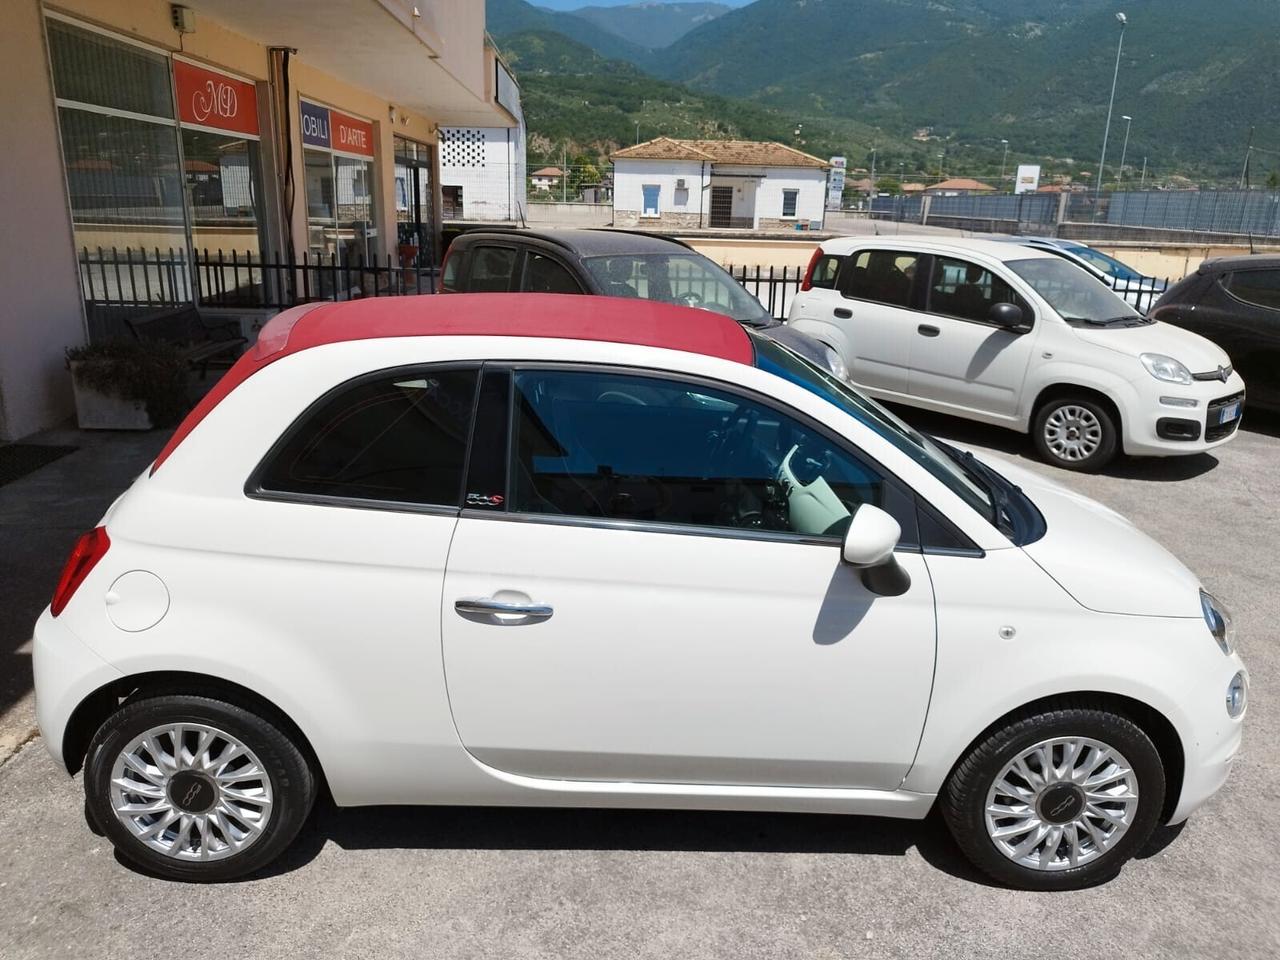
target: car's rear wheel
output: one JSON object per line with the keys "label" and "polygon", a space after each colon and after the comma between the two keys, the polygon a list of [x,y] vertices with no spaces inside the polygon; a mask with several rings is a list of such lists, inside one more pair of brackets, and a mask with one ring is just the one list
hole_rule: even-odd
{"label": "car's rear wheel", "polygon": [[229,880],[252,872],[274,859],[295,837],[313,805],[316,789],[314,775],[298,746],[271,720],[229,702],[199,696],[163,695],[129,701],[103,723],[90,745],[85,775],[86,810],[123,857],[149,871],[175,879],[195,881]]}
{"label": "car's rear wheel", "polygon": [[955,769],[943,792],[941,810],[958,844],[975,865],[996,880],[1022,889],[1059,890],[1084,888],[1111,879],[1146,842],[1158,821],[1164,800],[1165,776],[1159,753],[1147,735],[1129,719],[1108,711],[1086,708],[1069,708],[1034,714],[1014,720],[984,738]]}
{"label": "car's rear wheel", "polygon": [[1037,450],[1046,461],[1062,468],[1077,471],[1097,471],[1113,459],[1118,449],[1118,430],[1114,417],[1104,404],[1087,396],[1067,396],[1049,400],[1040,407],[1034,419],[1032,431]]}

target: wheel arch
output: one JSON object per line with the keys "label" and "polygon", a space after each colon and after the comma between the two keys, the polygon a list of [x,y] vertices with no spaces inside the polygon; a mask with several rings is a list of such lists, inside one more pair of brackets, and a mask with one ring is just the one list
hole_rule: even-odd
{"label": "wheel arch", "polygon": [[1103,405],[1114,419],[1118,443],[1122,444],[1125,422],[1119,405],[1113,397],[1099,388],[1071,382],[1059,381],[1043,387],[1036,396],[1031,408],[1027,423],[1029,431],[1034,431],[1036,420],[1044,406],[1053,401],[1067,397],[1080,396],[1090,399]]}
{"label": "wheel arch", "polygon": [[323,768],[309,737],[287,713],[263,695],[238,683],[206,674],[178,671],[157,671],[123,677],[109,682],[82,699],[70,716],[62,737],[62,759],[69,773],[75,775],[83,766],[89,745],[101,724],[124,703],[144,697],[169,694],[216,697],[261,715],[270,720],[292,739],[311,767],[318,786],[328,794],[328,787]]}
{"label": "wheel arch", "polygon": [[1161,759],[1166,779],[1166,791],[1160,817],[1160,823],[1167,822],[1177,806],[1181,796],[1185,770],[1185,755],[1183,745],[1174,725],[1161,711],[1135,698],[1111,692],[1093,691],[1049,695],[1034,700],[1008,711],[988,724],[969,740],[951,765],[943,782],[949,782],[956,769],[977,746],[997,730],[1019,719],[1050,710],[1076,708],[1103,709],[1126,718],[1139,727],[1152,741]]}

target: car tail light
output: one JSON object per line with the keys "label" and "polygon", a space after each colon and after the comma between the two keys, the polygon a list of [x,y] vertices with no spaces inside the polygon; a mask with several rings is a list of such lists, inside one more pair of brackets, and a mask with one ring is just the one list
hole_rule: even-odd
{"label": "car tail light", "polygon": [[436,293],[449,293],[454,292],[446,284],[447,272],[452,252],[452,244],[446,250],[443,258],[441,262],[440,275],[440,281]]}
{"label": "car tail light", "polygon": [[52,615],[56,616],[60,614],[90,572],[107,551],[111,543],[104,527],[98,527],[80,536],[75,544],[61,574],[50,605]]}
{"label": "car tail light", "polygon": [[820,246],[814,250],[806,268],[800,288],[800,291],[807,291],[812,289],[812,279],[818,261],[823,257],[824,253]]}

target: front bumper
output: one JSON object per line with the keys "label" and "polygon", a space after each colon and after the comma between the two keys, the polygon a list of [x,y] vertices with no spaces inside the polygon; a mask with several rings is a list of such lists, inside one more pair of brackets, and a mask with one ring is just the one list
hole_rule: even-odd
{"label": "front bumper", "polygon": [[[35,626],[33,650],[37,722],[47,749],[54,759],[66,767],[68,758],[63,757],[64,738],[68,724],[76,708],[91,694],[123,675],[93,652],[46,608]],[[69,758],[75,763],[81,758]]]}
{"label": "front bumper", "polygon": [[1204,693],[1196,698],[1194,713],[1190,717],[1194,737],[1183,735],[1184,767],[1182,787],[1178,800],[1168,822],[1174,824],[1184,821],[1215,794],[1224,785],[1242,742],[1244,719],[1248,712],[1247,705],[1239,717],[1231,718],[1226,709],[1226,692],[1229,684],[1237,672],[1248,673],[1237,655],[1233,654],[1224,660],[1222,669],[1214,671],[1214,682],[1203,688]]}
{"label": "front bumper", "polygon": [[[1229,442],[1238,432],[1246,404],[1244,381],[1234,372],[1225,383],[1218,381],[1200,381],[1188,386],[1151,382],[1155,387],[1142,383],[1140,408],[1126,418],[1122,410],[1123,449],[1129,455],[1170,456],[1201,453]],[[1195,407],[1181,407],[1162,402],[1161,397],[1195,401]],[[1238,413],[1225,423],[1220,420],[1219,412],[1238,404]]]}

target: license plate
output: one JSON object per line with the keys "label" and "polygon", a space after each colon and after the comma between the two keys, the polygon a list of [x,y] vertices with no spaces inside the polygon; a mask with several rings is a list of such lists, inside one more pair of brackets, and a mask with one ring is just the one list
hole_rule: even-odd
{"label": "license plate", "polygon": [[1240,412],[1240,403],[1237,401],[1219,410],[1218,421],[1219,425],[1229,422],[1237,418]]}

